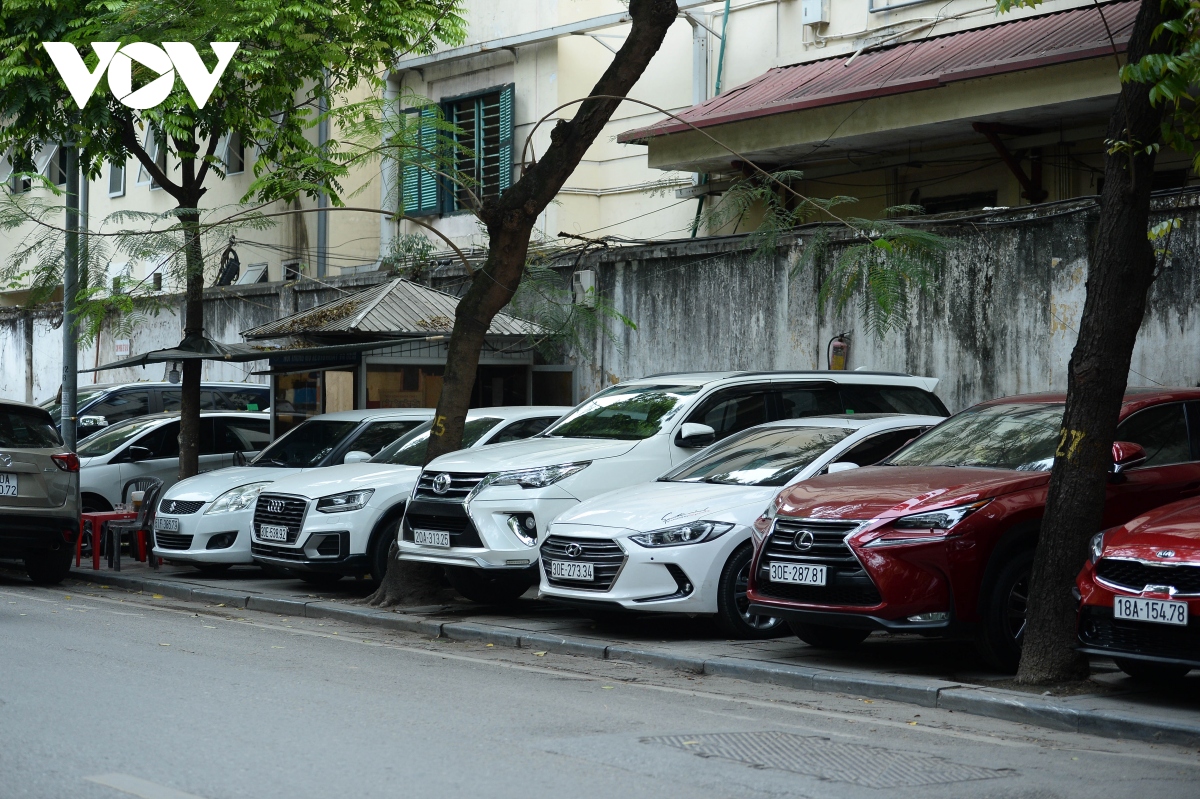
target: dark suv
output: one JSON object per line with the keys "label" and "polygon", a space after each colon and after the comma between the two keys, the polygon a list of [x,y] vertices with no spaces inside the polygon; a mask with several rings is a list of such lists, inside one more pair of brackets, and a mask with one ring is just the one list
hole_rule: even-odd
{"label": "dark suv", "polygon": [[[77,440],[79,441],[117,422],[153,413],[179,411],[181,402],[181,385],[162,381],[85,385],[79,386],[77,397]],[[201,383],[201,410],[266,411],[270,406],[270,387],[265,384],[219,383]],[[42,402],[40,406],[51,414],[57,429],[61,430],[61,396]]]}

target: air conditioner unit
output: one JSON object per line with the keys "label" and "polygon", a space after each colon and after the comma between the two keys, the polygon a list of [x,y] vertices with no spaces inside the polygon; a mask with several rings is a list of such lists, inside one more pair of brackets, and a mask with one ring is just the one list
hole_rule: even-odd
{"label": "air conditioner unit", "polygon": [[829,0],[802,0],[801,5],[802,24],[812,26],[820,24],[828,24],[830,20],[830,7]]}
{"label": "air conditioner unit", "polygon": [[574,273],[572,277],[573,300],[575,304],[591,308],[595,308],[596,298],[596,276],[594,270],[581,270]]}

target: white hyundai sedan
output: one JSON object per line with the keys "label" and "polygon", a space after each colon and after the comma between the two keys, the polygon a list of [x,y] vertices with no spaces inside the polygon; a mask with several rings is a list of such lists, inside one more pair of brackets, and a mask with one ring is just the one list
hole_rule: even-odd
{"label": "white hyundai sedan", "polygon": [[[251,549],[255,562],[296,571],[302,579],[317,584],[335,582],[344,576],[369,573],[378,579],[386,573],[388,552],[397,532],[411,492],[423,466],[432,422],[427,422],[366,461],[313,470],[279,478],[258,496],[253,519]],[[571,408],[542,406],[476,408],[467,414],[462,441],[464,449],[522,440],[542,432]]]}
{"label": "white hyundai sedan", "polygon": [[574,506],[554,520],[540,546],[541,577],[540,592],[542,598],[596,612],[615,611],[660,612],[713,615],[721,631],[731,637],[747,639],[773,635],[782,621],[749,613],[746,592],[752,552],[751,527],[777,494],[787,486],[814,476],[876,463],[925,430],[943,421],[942,417],[892,414],[858,414],[785,420],[750,428],[706,449],[655,481],[603,494]]}

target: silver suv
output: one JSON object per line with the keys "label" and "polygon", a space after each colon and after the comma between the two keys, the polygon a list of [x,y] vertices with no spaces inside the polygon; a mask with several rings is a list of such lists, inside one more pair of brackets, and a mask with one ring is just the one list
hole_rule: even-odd
{"label": "silver suv", "polygon": [[0,559],[23,559],[28,576],[37,584],[56,584],[67,576],[80,523],[79,461],[75,454],[66,449],[49,413],[38,406],[0,399]]}

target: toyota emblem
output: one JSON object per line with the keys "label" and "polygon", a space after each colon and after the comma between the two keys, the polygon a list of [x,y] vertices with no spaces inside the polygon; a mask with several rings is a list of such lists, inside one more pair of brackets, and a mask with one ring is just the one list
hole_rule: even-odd
{"label": "toyota emblem", "polygon": [[434,493],[440,495],[445,495],[451,486],[451,476],[446,473],[440,473],[433,479],[432,486]]}
{"label": "toyota emblem", "polygon": [[793,543],[794,548],[799,551],[807,551],[814,545],[815,541],[813,533],[808,530],[801,530],[795,536]]}
{"label": "toyota emblem", "polygon": [[579,558],[583,552],[582,546],[577,543],[569,543],[565,549],[565,554],[571,558]]}
{"label": "toyota emblem", "polygon": [[5,453],[0,453],[0,465],[6,466],[11,466],[13,462],[12,458],[9,454]]}
{"label": "toyota emblem", "polygon": [[1168,550],[1161,550],[1156,553],[1157,557],[1162,558],[1171,558],[1175,556],[1175,551],[1167,549]]}
{"label": "toyota emblem", "polygon": [[267,503],[267,510],[271,513],[282,513],[285,509],[285,503],[281,500],[269,500]]}

